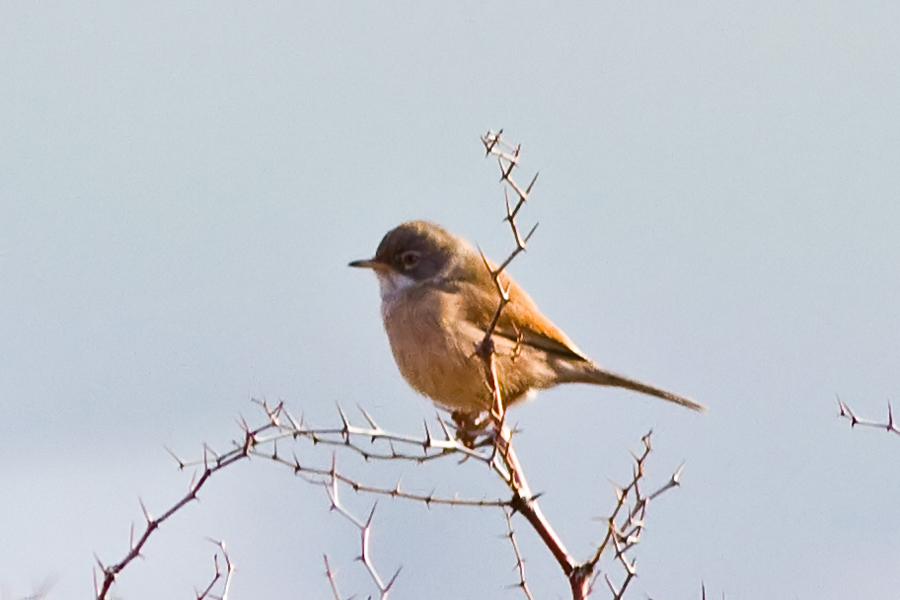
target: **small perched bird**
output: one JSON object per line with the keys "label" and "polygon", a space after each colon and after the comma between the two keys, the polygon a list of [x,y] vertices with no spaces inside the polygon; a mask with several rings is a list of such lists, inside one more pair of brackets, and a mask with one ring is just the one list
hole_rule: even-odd
{"label": "small perched bird", "polygon": [[[481,254],[466,241],[438,225],[423,221],[411,221],[399,225],[384,236],[373,258],[351,262],[349,266],[372,269],[378,278],[382,301],[382,317],[395,360],[403,377],[416,390],[448,410],[474,414],[491,409],[493,398],[482,361],[475,350],[484,337],[498,306],[499,294]],[[540,312],[532,298],[506,274],[502,273],[499,279],[509,295],[509,302],[502,311],[493,336],[497,377],[505,408],[522,400],[533,390],[547,389],[563,383],[584,383],[620,387],[657,397],[699,411],[706,408],[687,398],[601,368],[583,353],[565,334]]]}

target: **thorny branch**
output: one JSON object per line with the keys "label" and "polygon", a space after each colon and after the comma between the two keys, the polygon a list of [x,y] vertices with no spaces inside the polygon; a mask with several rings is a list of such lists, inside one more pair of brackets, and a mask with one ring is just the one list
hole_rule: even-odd
{"label": "thorny branch", "polygon": [[[606,520],[607,530],[603,540],[598,546],[590,559],[579,563],[567,550],[540,509],[536,499],[524,483],[524,475],[507,437],[503,437],[508,445],[508,452],[499,452],[498,457],[507,459],[507,466],[515,474],[507,483],[513,494],[510,506],[525,517],[539,535],[558,562],[569,582],[574,600],[584,600],[590,595],[592,583],[598,570],[598,564],[602,556],[611,551],[615,560],[624,570],[624,581],[617,587],[607,573],[604,578],[615,600],[620,600],[637,572],[635,559],[629,558],[629,552],[639,543],[649,502],[670,489],[678,486],[683,466],[678,468],[666,484],[645,495],[640,488],[645,476],[644,466],[652,449],[650,442],[652,432],[648,432],[642,439],[644,447],[642,454],[634,456],[635,463],[630,481],[624,487],[616,486],[617,503],[611,515]],[[514,547],[517,559],[522,564],[518,549]],[[519,571],[523,578],[525,571]]]}
{"label": "thorny branch", "polygon": [[526,201],[537,178],[537,173],[524,191],[512,176],[513,169],[517,166],[521,149],[520,145],[514,147],[501,138],[502,130],[497,132],[490,131],[481,138],[487,156],[496,155],[501,173],[501,181],[505,182],[516,194],[518,198],[513,208],[510,204],[508,190],[504,190],[506,210],[505,220],[509,223],[515,243],[515,248],[500,265],[495,267],[482,253],[482,258],[496,288],[499,300],[497,308],[481,342],[476,349],[476,354],[483,360],[486,379],[491,386],[494,398],[493,417],[502,424],[504,412],[500,389],[496,384],[497,378],[492,337],[504,309],[510,300],[508,287],[505,288],[500,276],[513,259],[526,249],[526,245],[538,227],[537,222],[523,239],[520,233],[515,218]]}
{"label": "thorny branch", "polygon": [[[612,552],[614,561],[625,570],[625,580],[617,588],[606,574],[607,584],[614,590],[613,597],[620,599],[636,573],[634,560],[628,556],[640,539],[649,502],[679,484],[680,467],[665,484],[650,493],[644,493],[641,488],[645,475],[645,466],[651,451],[650,432],[642,438],[643,450],[636,456],[631,478],[625,486],[616,486],[616,506],[606,521],[606,534],[590,559],[580,563],[568,552],[539,507],[536,495],[532,493],[511,442],[512,432],[504,426],[496,441],[483,441],[470,448],[453,437],[449,426],[439,419],[444,437],[436,438],[425,428],[425,435],[419,437],[393,433],[375,424],[371,416],[361,409],[370,427],[353,425],[345,413],[341,410],[342,428],[309,429],[289,417],[279,421],[280,432],[256,443],[251,452],[255,456],[265,457],[290,469],[309,482],[325,486],[332,498],[337,498],[337,484],[344,484],[356,491],[436,505],[502,508],[510,516],[518,511],[526,518],[553,554],[572,586],[573,598],[587,598],[601,557]],[[341,472],[334,457],[328,468],[318,468],[301,463],[295,454],[288,458],[279,454],[275,442],[280,439],[300,437],[344,447],[362,456],[391,456],[399,460],[422,461],[454,456],[488,465],[501,479],[512,493],[512,498],[480,499],[440,496],[433,492],[425,494],[404,490],[399,483],[392,487],[379,487],[363,483]],[[523,561],[514,537],[510,537],[522,582],[525,576]],[[334,593],[340,599],[331,567],[326,567]],[[389,446],[390,454],[377,451],[380,446]],[[357,526],[362,528],[363,521],[356,519]],[[376,578],[372,573],[372,578],[384,593]],[[370,527],[371,517],[364,525]]]}
{"label": "thorny branch", "polygon": [[[246,423],[241,423],[244,433],[242,441],[236,442],[237,448],[224,456],[218,456],[208,447],[204,449],[202,463],[203,467],[200,477],[191,482],[188,492],[161,516],[153,518],[144,505],[140,502],[145,521],[144,530],[135,541],[133,527],[132,526],[130,548],[123,560],[111,565],[105,565],[95,556],[100,574],[95,570],[94,577],[95,597],[99,600],[105,600],[119,573],[129,564],[141,555],[141,550],[155,530],[165,521],[192,501],[197,500],[199,491],[216,472],[248,456],[259,435],[272,427],[272,420],[281,409],[280,405],[274,409],[265,408],[270,422],[252,431]],[[180,468],[185,468],[185,464],[179,461]]]}
{"label": "thorny branch", "polygon": [[337,586],[336,575],[332,569],[329,562],[327,555],[323,555],[324,562],[326,571],[326,576],[330,584],[332,591],[332,596],[334,600],[342,600],[343,598],[339,591]]}
{"label": "thorny branch", "polygon": [[847,404],[838,397],[839,409],[839,416],[848,419],[854,428],[856,425],[879,428],[900,435],[900,429],[894,421],[892,411],[892,406],[888,402],[887,420],[883,422],[861,418],[854,413]]}
{"label": "thorny branch", "polygon": [[508,532],[507,535],[515,555],[516,561],[516,568],[519,577],[519,581],[511,586],[521,588],[524,594],[528,600],[534,600],[527,583],[525,572],[524,560],[519,549],[512,524],[512,511],[504,509],[504,515],[506,518]]}
{"label": "thorny branch", "polygon": [[[336,511],[360,531],[360,554],[358,558],[364,565],[369,575],[378,589],[380,600],[387,600],[389,591],[399,575],[401,569],[398,568],[389,581],[385,582],[376,569],[372,560],[369,545],[372,522],[377,504],[373,506],[366,520],[362,521],[350,512],[339,500],[339,480],[336,475],[335,459],[333,459],[331,481],[321,482],[328,494],[331,504],[331,509]],[[336,578],[328,563],[327,555],[325,557],[326,571],[335,599],[340,600],[341,597],[337,589]]]}
{"label": "thorny branch", "polygon": [[501,388],[498,381],[494,357],[495,349],[491,339],[504,309],[510,301],[508,287],[504,288],[501,275],[505,269],[525,248],[527,243],[537,228],[537,223],[523,240],[521,236],[515,219],[528,197],[537,177],[537,173],[524,191],[511,175],[518,164],[521,146],[513,146],[502,139],[502,130],[496,133],[490,131],[481,138],[487,154],[497,156],[502,180],[519,196],[514,208],[510,204],[507,190],[505,190],[506,220],[510,226],[516,246],[502,263],[496,268],[483,256],[485,263],[497,290],[499,301],[495,313],[476,352],[483,362],[485,375],[494,397],[493,409],[491,415],[494,425],[494,446],[504,467],[512,476],[507,483],[513,494],[512,506],[530,522],[554,556],[568,578],[577,565],[541,510],[527,483],[525,476],[511,442],[512,432],[504,425],[505,411]]}
{"label": "thorny branch", "polygon": [[668,490],[679,485],[679,480],[683,465],[677,469],[668,482],[648,495],[642,493],[640,487],[644,474],[644,467],[651,450],[651,430],[642,439],[644,449],[642,453],[634,456],[634,465],[630,482],[624,487],[616,486],[617,503],[612,513],[607,520],[607,533],[590,560],[585,563],[593,569],[607,549],[611,547],[615,549],[614,557],[625,571],[625,580],[617,589],[608,575],[604,576],[606,583],[616,600],[622,598],[628,585],[636,574],[636,561],[628,559],[627,554],[639,541],[644,527],[644,520],[649,502]]}
{"label": "thorny branch", "polygon": [[[537,178],[537,173],[525,189],[515,181],[511,173],[518,164],[521,146],[513,146],[502,139],[500,132],[490,131],[481,138],[487,154],[497,156],[502,179],[519,197],[513,208],[510,204],[508,190],[504,190],[506,211],[505,220],[509,223],[516,247],[497,268],[481,254],[496,288],[499,299],[498,306],[483,339],[475,351],[482,360],[486,377],[494,398],[492,415],[495,457],[512,476],[505,480],[512,494],[511,506],[526,518],[551,552],[568,579],[574,600],[588,598],[598,561],[609,547],[615,548],[615,557],[625,570],[625,580],[617,589],[607,574],[605,579],[615,599],[620,599],[636,572],[634,560],[628,561],[626,554],[638,541],[643,528],[643,520],[649,500],[677,485],[681,468],[675,473],[667,484],[649,496],[642,496],[639,485],[644,475],[644,464],[650,452],[650,433],[643,437],[644,452],[637,458],[631,482],[624,488],[617,488],[617,505],[612,515],[607,519],[607,533],[591,559],[580,563],[573,558],[542,512],[536,498],[531,491],[512,445],[512,433],[504,424],[505,410],[494,358],[495,350],[491,339],[504,309],[510,301],[508,288],[503,285],[501,275],[507,266],[521,253],[537,228],[537,223],[523,240],[515,219],[528,197]],[[517,559],[522,589],[530,599],[530,593],[525,583],[523,562],[507,515],[511,541]],[[624,520],[616,521],[621,513],[625,515]]]}
{"label": "thorny branch", "polygon": [[[241,420],[242,438],[233,442],[232,450],[220,454],[208,446],[204,446],[202,459],[192,462],[183,461],[172,453],[180,469],[200,467],[199,476],[192,479],[188,491],[160,516],[154,518],[141,501],[145,524],[138,537],[133,527],[128,552],[118,563],[108,565],[97,559],[98,569],[94,575],[96,600],[105,600],[121,571],[137,558],[152,534],[169,518],[199,497],[199,492],[215,473],[250,456],[265,457],[290,467],[297,474],[314,483],[330,482],[335,487],[339,481],[358,491],[422,502],[426,504],[481,507],[509,506],[509,502],[502,499],[470,499],[409,492],[401,488],[399,480],[392,488],[381,488],[361,483],[339,472],[334,464],[329,469],[317,468],[302,464],[296,456],[286,459],[278,454],[277,445],[278,440],[307,439],[313,443],[347,448],[367,459],[385,459],[425,462],[449,456],[472,458],[489,464],[490,457],[482,447],[469,448],[455,439],[449,425],[440,420],[441,435],[435,437],[426,424],[424,437],[391,433],[378,426],[370,415],[360,408],[370,426],[362,427],[351,424],[343,410],[339,409],[342,427],[312,428],[293,418],[281,403],[273,407],[262,401],[256,401],[265,413],[267,422],[252,430],[245,421]],[[390,448],[388,452],[371,449],[377,441]],[[226,554],[226,584],[230,583],[231,569]],[[356,440],[369,440],[368,447]],[[500,476],[508,478],[508,473]]]}
{"label": "thorny branch", "polygon": [[[230,590],[231,579],[234,571],[234,567],[227,552],[224,541],[209,540],[218,546],[222,554],[224,565],[220,565],[218,553],[214,554],[214,561],[215,573],[213,578],[204,590],[196,592],[196,600],[228,600],[228,594]],[[222,592],[218,595],[214,595],[212,591],[221,578],[223,580],[222,587]]]}
{"label": "thorny branch", "polygon": [[[617,504],[608,524],[607,536],[589,561],[579,564],[568,552],[540,510],[536,496],[531,492],[510,440],[513,432],[504,427],[498,437],[501,451],[495,451],[495,441],[483,441],[470,447],[459,441],[450,425],[439,419],[440,435],[434,435],[427,424],[421,436],[393,433],[376,424],[372,416],[361,409],[368,426],[355,426],[341,409],[341,427],[314,428],[292,417],[281,403],[273,407],[264,402],[259,402],[268,422],[251,430],[242,420],[242,438],[235,441],[232,449],[221,454],[206,446],[201,460],[189,463],[176,458],[180,469],[201,465],[200,476],[192,482],[187,493],[160,517],[152,518],[144,508],[145,526],[141,535],[132,541],[126,557],[114,565],[106,566],[98,561],[103,579],[96,583],[98,599],[104,599],[116,577],[140,552],[147,540],[163,521],[197,498],[201,487],[218,471],[245,458],[253,456],[262,457],[287,467],[307,481],[326,487],[335,509],[360,528],[362,550],[360,556],[384,599],[398,574],[385,583],[374,569],[368,545],[371,516],[365,522],[343,511],[337,494],[338,484],[345,484],[355,491],[437,505],[503,508],[511,513],[519,512],[528,520],[560,563],[573,586],[573,598],[586,598],[599,558],[607,549],[615,548],[615,560],[633,571],[633,562],[626,559],[626,554],[638,541],[648,502],[678,483],[678,473],[665,485],[651,494],[642,495],[638,486],[644,475],[644,465],[650,450],[648,433],[643,454],[637,457],[631,480],[625,487],[617,489]],[[423,462],[453,457],[487,465],[511,490],[512,498],[461,498],[457,495],[443,496],[434,492],[422,493],[403,489],[399,481],[394,486],[380,487],[359,481],[340,471],[334,458],[328,467],[317,467],[305,464],[293,452],[289,458],[280,453],[278,444],[298,439],[344,448],[363,457]],[[225,600],[232,570],[226,554],[224,575],[226,583],[221,599]],[[340,599],[333,571],[326,563],[326,572],[336,598]],[[518,547],[514,545],[520,576],[524,581],[524,565]],[[634,574],[630,574],[619,590],[618,599]],[[208,592],[199,598],[216,598]]]}

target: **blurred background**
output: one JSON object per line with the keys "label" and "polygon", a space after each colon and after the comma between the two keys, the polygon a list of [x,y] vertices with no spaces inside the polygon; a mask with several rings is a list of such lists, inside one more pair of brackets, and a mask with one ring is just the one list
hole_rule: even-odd
{"label": "blurred background", "polygon": [[[900,439],[875,430],[855,430],[837,416],[837,395],[866,417],[886,418],[887,402],[900,394],[900,202],[900,5],[880,2],[506,2],[160,2],[143,5],[88,0],[71,5],[11,0],[0,5],[0,597],[18,599],[47,583],[50,598],[90,598],[95,555],[108,564],[126,555],[131,524],[141,525],[140,500],[157,516],[186,491],[191,479],[164,450],[195,459],[205,443],[224,451],[240,432],[237,419],[264,420],[251,397],[285,401],[292,412],[322,426],[339,424],[336,406],[364,405],[384,427],[416,434],[435,410],[406,386],[395,368],[381,324],[376,279],[345,265],[371,255],[386,230],[411,217],[436,220],[500,258],[511,249],[496,163],[485,159],[479,136],[498,127],[522,147],[522,180],[541,174],[519,223],[541,227],[510,270],[551,318],[602,365],[693,397],[711,408],[705,416],[623,391],[571,386],[544,393],[510,414],[519,427],[518,451],[545,511],[573,553],[584,559],[603,535],[602,517],[614,506],[613,481],[626,481],[643,433],[655,430],[648,479],[661,484],[684,461],[683,485],[651,505],[631,598],[700,598],[701,581],[712,598],[894,599],[900,582]],[[115,589],[120,599],[187,598],[213,576],[211,538],[225,540],[236,569],[231,598],[331,598],[322,557],[327,552],[344,595],[373,593],[359,562],[357,532],[330,508],[324,491],[256,459],[218,473],[200,497],[158,531]],[[403,568],[391,595],[398,598],[518,598],[514,558],[499,511],[439,508],[381,499],[371,547],[384,576]],[[482,466],[450,464],[398,469],[425,491],[495,495],[500,490]],[[569,587],[535,534],[515,520],[535,597],[567,597]],[[331,450],[300,445],[296,452],[327,466]],[[348,506],[364,516],[375,499],[347,493]],[[342,464],[362,478],[383,474],[348,458]]]}

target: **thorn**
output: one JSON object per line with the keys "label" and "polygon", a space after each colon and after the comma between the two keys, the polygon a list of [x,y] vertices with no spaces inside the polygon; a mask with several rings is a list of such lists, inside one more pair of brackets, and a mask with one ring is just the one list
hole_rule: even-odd
{"label": "thorn", "polygon": [[623,563],[625,567],[627,572],[631,575],[635,575],[637,573],[636,568],[636,558],[629,564],[623,556]]}
{"label": "thorn", "polygon": [[358,408],[363,415],[366,420],[372,428],[376,430],[381,431],[381,429],[374,420],[371,416],[361,404],[357,404]]}
{"label": "thorn", "polygon": [[349,428],[350,426],[349,421],[344,411],[340,405],[336,404],[342,422],[345,435],[349,433]]}
{"label": "thorn", "polygon": [[283,413],[291,423],[292,429],[296,431],[300,429],[302,425],[302,416],[301,417],[301,422],[298,423],[287,409],[283,409]]}
{"label": "thorn", "polygon": [[447,425],[443,419],[440,413],[438,411],[437,416],[438,422],[442,429],[446,439],[448,441],[452,440],[453,438],[451,434]]}
{"label": "thorn", "polygon": [[485,266],[489,272],[493,274],[490,264],[487,258],[481,249],[478,245],[477,248],[483,261]]}
{"label": "thorn", "polygon": [[145,519],[148,523],[152,522],[152,519],[142,500],[142,499],[139,498],[139,503]]}
{"label": "thorn", "polygon": [[674,485],[680,485],[680,477],[686,463],[682,462],[676,470],[672,476],[671,480]]}
{"label": "thorn", "polygon": [[243,416],[244,415],[240,415],[240,419],[239,424],[243,431],[248,432],[250,431],[250,427],[249,425]]}
{"label": "thorn", "polygon": [[397,570],[384,588],[384,593],[383,598],[393,585],[397,579],[402,569],[402,566],[397,568]]}
{"label": "thorn", "polygon": [[529,194],[533,186],[538,178],[539,172],[536,172],[531,182],[526,189],[526,195]]}
{"label": "thorn", "polygon": [[164,446],[165,451],[178,463],[179,470],[183,470],[186,465],[168,446]]}
{"label": "thorn", "polygon": [[539,222],[534,225],[530,231],[526,236],[523,243],[523,249],[525,244],[527,244],[538,227],[539,223]]}
{"label": "thorn", "polygon": [[220,457],[219,454],[210,446],[207,444],[205,442],[203,446],[204,450],[204,460],[206,457],[206,453],[207,453],[211,454],[217,461]]}
{"label": "thorn", "polygon": [[431,447],[432,447],[433,443],[429,428],[426,420],[423,417],[423,424],[425,431],[425,439],[423,443],[423,449],[426,450]]}
{"label": "thorn", "polygon": [[377,500],[373,505],[368,517],[365,523],[365,528],[369,528],[372,522],[377,506]]}
{"label": "thorn", "polygon": [[515,157],[506,157],[509,162],[509,166],[505,168],[503,166],[502,157],[498,159],[501,167],[502,175],[501,180],[509,180],[511,174],[516,165],[517,167]]}
{"label": "thorn", "polygon": [[845,417],[848,416],[847,411],[848,413],[847,408],[846,406],[840,398],[840,397],[836,395],[837,400],[839,404],[839,416]]}

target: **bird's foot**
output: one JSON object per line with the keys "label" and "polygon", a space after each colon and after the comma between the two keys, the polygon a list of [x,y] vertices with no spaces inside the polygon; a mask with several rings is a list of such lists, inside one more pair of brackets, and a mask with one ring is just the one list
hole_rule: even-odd
{"label": "bird's foot", "polygon": [[470,412],[458,410],[451,413],[451,417],[455,426],[457,439],[466,447],[472,449],[486,445],[492,444],[495,436],[495,429],[493,425],[494,421],[488,413],[482,412]]}

